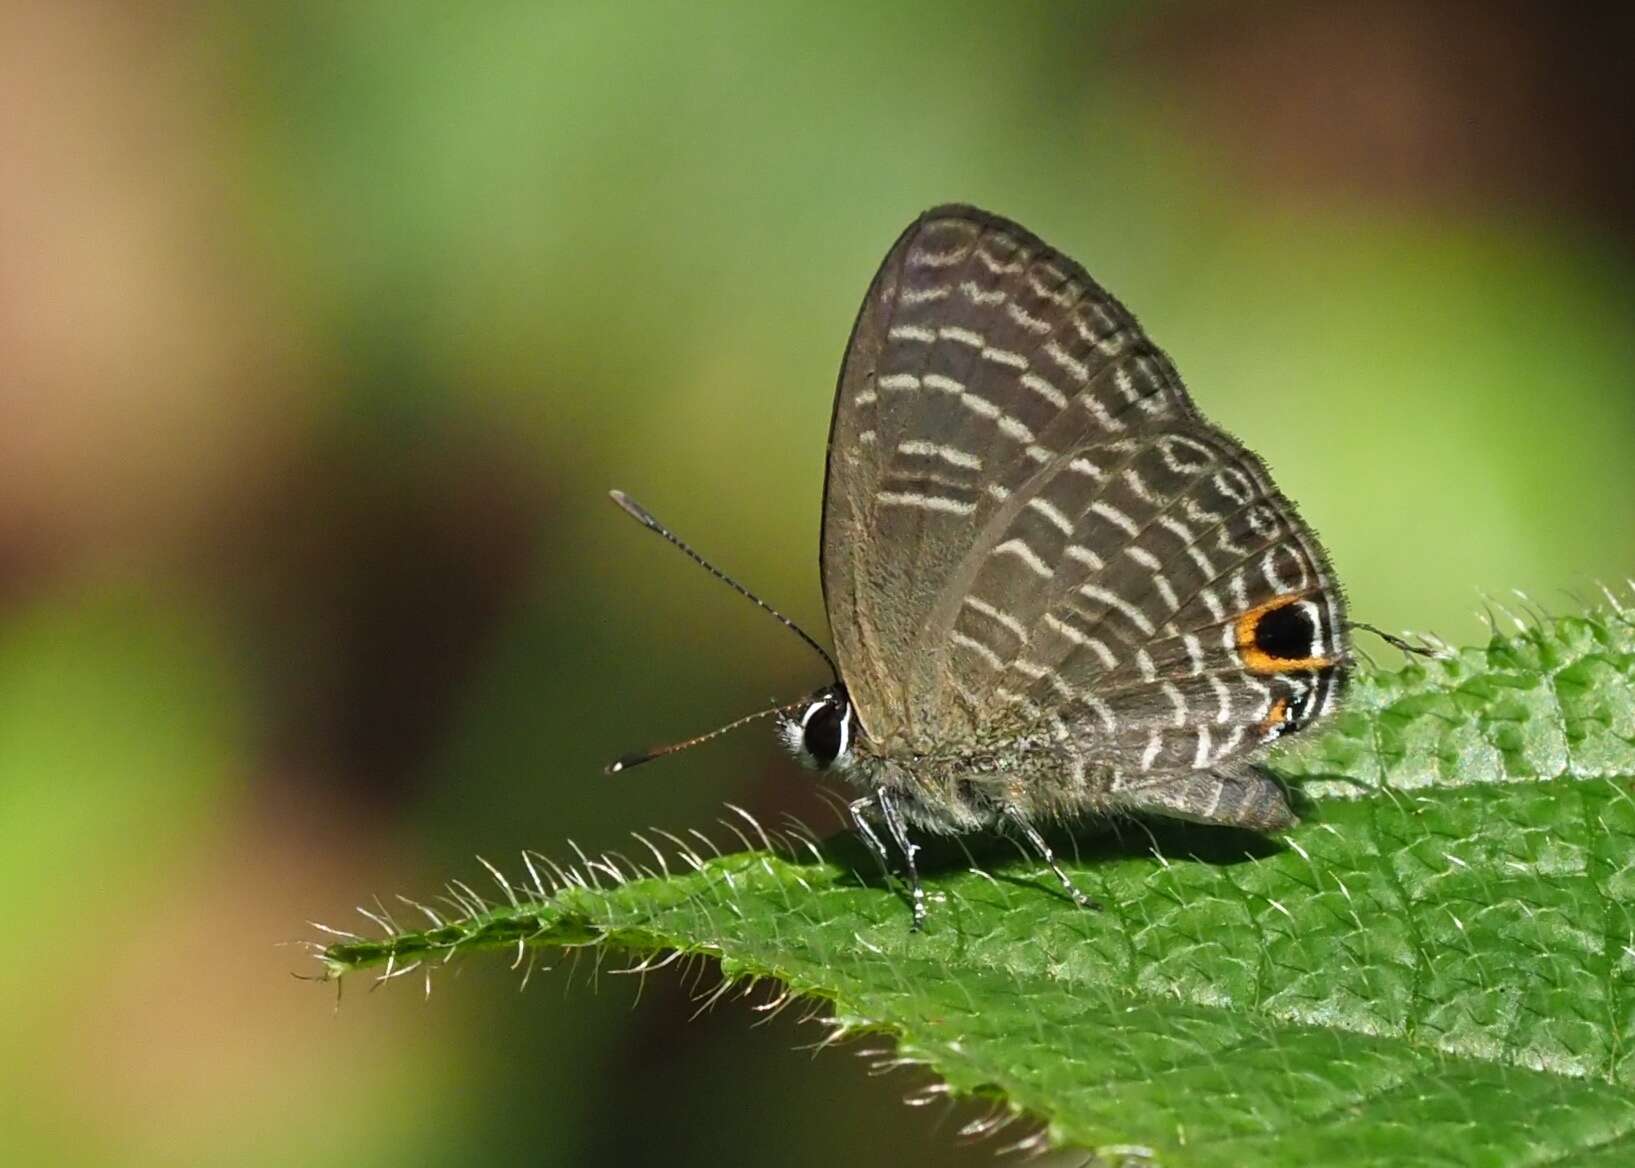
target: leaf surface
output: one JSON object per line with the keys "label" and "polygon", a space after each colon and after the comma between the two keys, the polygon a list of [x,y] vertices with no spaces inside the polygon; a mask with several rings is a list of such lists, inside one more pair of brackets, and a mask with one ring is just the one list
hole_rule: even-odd
{"label": "leaf surface", "polygon": [[1635,1070],[1630,1041],[1635,987],[1635,636],[1630,612],[1614,606],[1585,615],[1545,620],[1450,658],[1362,676],[1333,727],[1280,755],[1273,766],[1302,792],[1303,823],[1276,842],[1240,832],[1153,823],[1059,836],[1075,879],[1106,908],[1080,912],[1062,897],[1049,871],[1002,840],[932,854],[930,929],[911,934],[905,904],[845,835],[825,843],[768,841],[748,819],[738,825],[757,846],[717,857],[679,840],[567,869],[530,860],[526,883],[503,881],[505,904],[488,908],[461,884],[440,927],[330,945],[322,956],[331,975],[384,965],[391,973],[478,949],[604,945],[649,957],[672,952],[718,957],[727,982],[765,978],[830,1003],[836,1035],[878,1031],[896,1036],[900,1058],[925,1064],[957,1093],[982,1095],[1044,1122],[1044,1139],[1181,1168],[1269,1164],[1613,1165],[1635,1162]]}

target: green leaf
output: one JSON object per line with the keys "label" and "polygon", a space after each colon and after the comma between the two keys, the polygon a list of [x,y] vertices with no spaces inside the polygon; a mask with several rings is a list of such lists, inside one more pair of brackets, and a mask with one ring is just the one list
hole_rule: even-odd
{"label": "green leaf", "polygon": [[896,1036],[900,1060],[927,1065],[953,1092],[993,1098],[1002,1115],[1042,1118],[1038,1139],[1171,1166],[1626,1164],[1635,1153],[1635,799],[1635,613],[1614,606],[1582,616],[1539,620],[1482,648],[1361,677],[1332,729],[1280,755],[1275,766],[1302,790],[1303,822],[1279,841],[1233,831],[1153,823],[1058,838],[1080,856],[1066,867],[1106,908],[1081,912],[1063,898],[1049,872],[1004,841],[979,840],[932,855],[930,928],[911,934],[907,906],[844,833],[827,843],[770,839],[741,814],[745,851],[715,856],[672,836],[663,849],[640,837],[640,862],[608,856],[563,869],[529,858],[526,885],[498,879],[506,902],[492,909],[458,884],[435,928],[331,945],[321,955],[332,976],[382,965],[391,974],[474,950],[603,946],[643,956],[704,954],[719,959],[726,985],[765,978],[831,1004],[835,1036],[878,1031]]}

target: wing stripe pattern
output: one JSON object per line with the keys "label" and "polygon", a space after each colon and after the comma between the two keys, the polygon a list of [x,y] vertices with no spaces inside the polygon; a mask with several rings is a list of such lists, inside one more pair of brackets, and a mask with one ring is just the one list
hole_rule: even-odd
{"label": "wing stripe pattern", "polygon": [[[845,612],[832,626],[862,723],[879,738],[923,742],[942,736],[948,717],[967,731],[973,723],[968,711],[941,701],[941,655],[916,656],[937,605],[943,604],[943,652],[963,644],[948,637],[961,597],[944,589],[994,515],[1012,505],[1012,495],[1072,446],[1129,428],[1129,412],[1162,414],[1185,408],[1184,390],[1126,310],[1078,267],[1014,224],[965,208],[945,208],[924,215],[894,246],[864,304],[842,372],[831,436],[823,549],[826,598]],[[1004,554],[1031,575],[1063,553],[1020,532]],[[879,662],[917,660],[911,676],[887,677]],[[1031,515],[1049,525],[1053,500],[1045,497]],[[930,444],[954,457],[926,456]]]}
{"label": "wing stripe pattern", "polygon": [[831,431],[823,545],[824,582],[840,663],[865,733],[882,753],[934,754],[948,742],[968,744],[1039,735],[1064,744],[1063,768],[1083,790],[1102,790],[1110,801],[1185,814],[1272,813],[1264,785],[1240,769],[1263,744],[1327,712],[1343,685],[1348,655],[1342,599],[1320,547],[1254,455],[1198,414],[1173,367],[1124,307],[1074,263],[1013,223],[967,207],[928,211],[895,244],[866,298],[842,372]]}

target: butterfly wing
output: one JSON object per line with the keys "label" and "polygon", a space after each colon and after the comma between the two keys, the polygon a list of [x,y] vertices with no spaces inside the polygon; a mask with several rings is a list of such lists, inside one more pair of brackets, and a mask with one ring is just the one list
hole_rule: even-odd
{"label": "butterfly wing", "polygon": [[881,749],[915,750],[977,730],[986,716],[981,703],[961,694],[954,619],[999,534],[1037,522],[1062,522],[1047,510],[1038,484],[1070,470],[1072,451],[1128,437],[1164,420],[1190,416],[1193,408],[1166,357],[1150,343],[1127,310],[1072,261],[1011,221],[967,207],[942,207],[923,214],[890,249],[865,298],[842,365],[829,438],[821,556],[825,601],[843,675],[865,732]]}
{"label": "butterfly wing", "polygon": [[[986,554],[965,594],[944,601],[953,649],[943,664],[949,685],[995,716],[1038,725],[1069,744],[1071,775],[1050,790],[1064,810],[1092,805],[1144,808],[1197,819],[1275,827],[1289,818],[1278,789],[1247,767],[1272,739],[1302,728],[1331,709],[1345,683],[1349,656],[1343,601],[1320,544],[1270,478],[1261,460],[1196,413],[1161,420],[1113,440],[1087,444],[1035,476],[1020,493],[1026,500],[1006,526],[1001,515],[976,543],[976,555]],[[1044,525],[1029,517],[1030,510],[1052,518]]]}
{"label": "butterfly wing", "polygon": [[825,594],[842,669],[864,729],[882,753],[933,751],[1039,733],[1066,744],[1068,773],[1028,787],[1034,813],[1120,805],[1211,821],[1274,828],[1290,817],[1278,788],[1248,767],[1269,741],[1312,722],[1333,706],[1349,670],[1343,601],[1320,545],[1254,455],[1196,411],[1173,368],[1124,308],[1077,265],[1013,223],[969,208],[950,206],[923,215],[892,247],[864,302],[843,367],[831,426],[822,551]]}

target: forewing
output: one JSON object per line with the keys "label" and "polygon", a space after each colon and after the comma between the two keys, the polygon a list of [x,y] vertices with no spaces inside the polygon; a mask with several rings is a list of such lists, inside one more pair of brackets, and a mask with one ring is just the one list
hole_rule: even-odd
{"label": "forewing", "polygon": [[1073,262],[1012,222],[964,206],[928,211],[895,243],[870,287],[847,350],[837,391],[829,443],[821,559],[826,603],[843,675],[865,730],[878,744],[912,749],[978,728],[987,714],[962,696],[949,669],[956,615],[995,543],[994,535],[1055,519],[1035,504],[1044,483],[1070,472],[1074,451],[1123,440],[1192,411],[1178,377],[1122,305]]}

